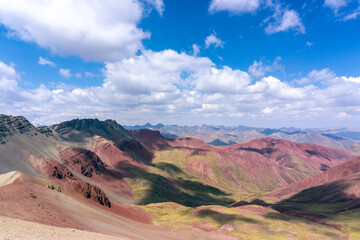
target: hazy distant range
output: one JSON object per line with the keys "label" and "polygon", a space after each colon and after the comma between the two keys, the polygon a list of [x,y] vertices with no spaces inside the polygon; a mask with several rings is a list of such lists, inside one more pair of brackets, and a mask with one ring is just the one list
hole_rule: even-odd
{"label": "hazy distant range", "polygon": [[148,123],[144,125],[127,126],[123,125],[124,128],[129,130],[146,129],[158,130],[163,136],[168,138],[187,137],[198,138],[211,145],[216,146],[230,145],[232,144],[244,142],[263,137],[269,137],[277,139],[283,139],[300,143],[314,143],[327,146],[333,146],[341,148],[353,149],[357,149],[360,141],[360,129],[351,129],[347,128],[335,129],[328,128],[320,129],[280,128],[276,129],[248,127],[244,126],[233,127],[217,126],[204,125],[200,126],[189,126],[167,125],[160,124],[154,125]]}

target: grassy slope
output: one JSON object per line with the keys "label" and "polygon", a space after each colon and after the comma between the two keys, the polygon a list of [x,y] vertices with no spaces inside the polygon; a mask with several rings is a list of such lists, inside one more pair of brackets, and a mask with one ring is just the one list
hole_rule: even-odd
{"label": "grassy slope", "polygon": [[168,152],[156,152],[155,157],[153,161],[153,165],[146,170],[134,167],[130,170],[135,176],[126,179],[132,188],[132,193],[136,201],[142,205],[157,202],[165,202],[172,201],[187,206],[196,206],[213,204],[228,205],[235,202],[234,195],[228,189],[222,188],[215,184],[202,183],[193,173],[187,170],[186,163],[184,156],[184,152],[179,150],[175,150]]}
{"label": "grassy slope", "polygon": [[[331,226],[319,224],[306,220],[302,218],[292,217],[282,214],[270,208],[259,206],[251,205],[246,208],[229,208],[218,206],[210,206],[195,208],[184,207],[173,203],[160,203],[156,204],[150,204],[142,208],[155,216],[154,223],[158,225],[167,225],[176,230],[189,230],[195,227],[208,231],[222,231],[227,232],[228,235],[236,237],[240,239],[272,239],[276,240],[285,239],[346,239],[345,234]],[[223,230],[226,226],[230,227],[229,231]]]}

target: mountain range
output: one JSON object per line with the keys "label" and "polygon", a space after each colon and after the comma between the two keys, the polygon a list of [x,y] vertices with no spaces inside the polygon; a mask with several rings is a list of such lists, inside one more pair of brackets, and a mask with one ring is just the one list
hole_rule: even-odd
{"label": "mountain range", "polygon": [[[230,133],[230,129],[205,126],[200,127],[156,126],[125,128],[112,120],[101,121],[97,119],[76,119],[49,126],[36,127],[23,117],[0,115],[0,219],[4,222],[20,221],[12,227],[18,228],[20,224],[34,224],[35,228],[45,229],[47,225],[54,226],[65,234],[67,228],[73,229],[72,236],[79,230],[83,234],[101,234],[101,239],[291,239],[356,239],[360,233],[357,222],[360,215],[360,159],[356,153],[326,144],[302,143],[281,139],[273,134],[283,134],[288,136],[317,134],[339,143],[355,139],[336,140],[324,134],[335,134],[334,130],[315,133],[289,129],[276,130],[241,128],[235,129]],[[222,134],[231,134],[234,138],[243,140],[231,145],[214,146],[192,136],[166,138],[162,129],[179,129],[168,133],[178,135],[192,132],[202,136],[218,131]]]}
{"label": "mountain range", "polygon": [[269,137],[277,139],[282,139],[300,143],[314,143],[328,146],[351,149],[351,146],[360,141],[360,129],[348,129],[344,128],[340,129],[310,129],[288,128],[271,129],[269,128],[258,128],[242,126],[235,127],[213,126],[206,125],[198,126],[189,126],[167,125],[160,124],[154,125],[148,123],[144,125],[126,126],[123,127],[129,130],[144,129],[150,129],[160,131],[162,135],[169,138],[188,137],[198,138],[207,143],[214,146],[219,146],[230,145],[264,137]]}

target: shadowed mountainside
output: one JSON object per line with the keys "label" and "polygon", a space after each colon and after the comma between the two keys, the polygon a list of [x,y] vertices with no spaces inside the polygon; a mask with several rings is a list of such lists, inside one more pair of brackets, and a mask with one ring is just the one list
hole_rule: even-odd
{"label": "shadowed mountainside", "polygon": [[[354,154],[341,149],[321,146],[314,144],[301,144],[270,138],[262,138],[248,142],[229,146],[215,147],[195,138],[182,138],[168,139],[162,136],[159,131],[143,130],[128,131],[112,120],[101,121],[96,119],[77,119],[61,123],[53,126],[36,128],[24,118],[1,115],[0,127],[2,143],[0,147],[0,208],[3,215],[63,227],[74,227],[92,231],[139,239],[189,239],[181,234],[171,234],[168,230],[146,225],[153,223],[163,225],[173,223],[180,224],[174,230],[190,231],[196,239],[234,239],[238,238],[255,239],[249,236],[257,236],[266,239],[262,234],[249,235],[241,230],[246,223],[251,230],[258,231],[266,229],[263,233],[281,237],[289,235],[296,224],[296,235],[313,239],[331,234],[343,240],[344,234],[320,223],[315,227],[320,230],[314,235],[302,234],[299,229],[311,231],[313,223],[302,216],[295,215],[293,208],[283,210],[286,206],[306,200],[312,193],[307,188],[301,195],[287,194],[287,200],[273,204],[259,201],[251,201],[251,205],[229,208],[230,205],[242,199],[253,199],[257,196],[264,196],[264,192],[284,188],[318,174],[333,171],[339,165],[353,158]],[[355,175],[344,182],[326,182],[319,191],[336,196],[338,190],[355,185],[359,180]],[[358,193],[356,189],[347,191],[353,197],[345,201],[357,201]],[[273,231],[274,223],[279,224],[283,230],[278,233]],[[324,202],[323,198],[309,200],[313,203]],[[324,191],[330,187],[334,192]],[[11,199],[15,201],[10,208]],[[278,195],[270,197],[279,199]]]}

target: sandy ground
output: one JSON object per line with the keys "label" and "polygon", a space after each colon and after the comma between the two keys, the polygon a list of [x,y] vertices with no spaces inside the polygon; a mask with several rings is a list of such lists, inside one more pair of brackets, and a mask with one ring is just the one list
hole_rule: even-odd
{"label": "sandy ground", "polygon": [[126,240],[130,238],[123,238],[111,236],[103,234],[84,231],[68,228],[63,228],[45,225],[37,223],[31,222],[0,216],[0,240],[15,240],[19,239],[26,240],[30,240],[34,239],[39,240],[47,240],[51,239],[58,240],[78,239],[97,240]]}

